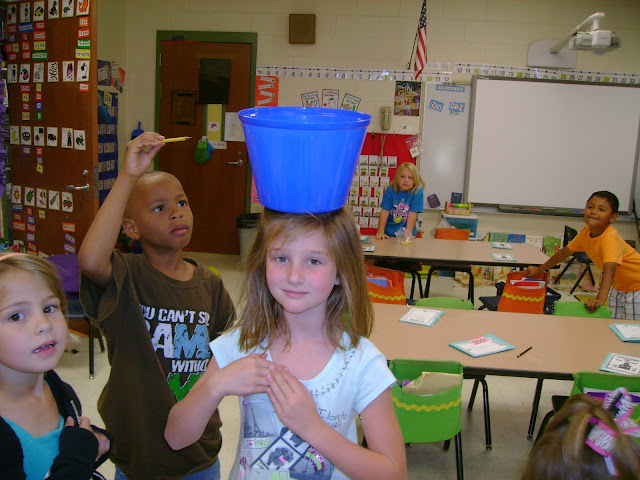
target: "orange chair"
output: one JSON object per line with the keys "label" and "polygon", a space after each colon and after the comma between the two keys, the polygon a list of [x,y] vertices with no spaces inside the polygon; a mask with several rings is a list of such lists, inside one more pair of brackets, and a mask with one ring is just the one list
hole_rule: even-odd
{"label": "orange chair", "polygon": [[[450,265],[452,264],[441,264],[435,263],[432,264],[428,273],[426,286],[424,292],[424,297],[429,297],[430,286],[432,274],[436,271],[459,271],[469,274],[468,300],[474,303],[474,279],[470,265],[462,264]],[[472,230],[452,228],[435,228],[435,239],[468,240]]]}

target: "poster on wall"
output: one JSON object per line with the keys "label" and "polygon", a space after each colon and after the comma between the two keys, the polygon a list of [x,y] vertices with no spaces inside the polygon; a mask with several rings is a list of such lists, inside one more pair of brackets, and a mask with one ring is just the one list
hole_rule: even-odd
{"label": "poster on wall", "polygon": [[339,90],[333,89],[322,89],[322,108],[330,108],[337,109],[338,107],[339,94]]}
{"label": "poster on wall", "polygon": [[279,77],[259,75],[256,77],[255,106],[259,107],[262,106],[278,106],[279,81]]}
{"label": "poster on wall", "polygon": [[319,92],[315,91],[313,92],[303,93],[301,94],[302,106],[305,107],[319,107],[319,98],[318,93]]}
{"label": "poster on wall", "polygon": [[395,86],[394,109],[394,115],[405,116],[419,116],[421,96],[421,82],[403,81],[397,81]]}
{"label": "poster on wall", "polygon": [[358,110],[361,98],[355,96],[347,93],[345,93],[340,108],[341,109],[356,111]]}

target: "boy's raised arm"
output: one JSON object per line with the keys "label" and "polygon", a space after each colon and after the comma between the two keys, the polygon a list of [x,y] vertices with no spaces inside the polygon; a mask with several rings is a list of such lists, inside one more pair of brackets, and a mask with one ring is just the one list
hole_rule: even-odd
{"label": "boy's raised arm", "polygon": [[158,150],[164,145],[162,141],[164,137],[154,132],[146,132],[127,143],[123,167],[102,206],[99,210],[90,227],[79,250],[78,259],[82,272],[97,285],[102,287],[106,286],[111,276],[112,269],[111,262],[111,255],[117,239],[127,203],[131,193],[138,179],[147,169]]}

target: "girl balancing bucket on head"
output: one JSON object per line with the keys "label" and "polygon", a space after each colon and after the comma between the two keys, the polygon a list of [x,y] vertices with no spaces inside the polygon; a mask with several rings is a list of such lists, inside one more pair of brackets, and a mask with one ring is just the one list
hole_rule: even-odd
{"label": "girl balancing bucket on head", "polygon": [[371,116],[360,112],[334,109],[294,107],[263,107],[243,110],[238,113],[243,125],[250,160],[260,201],[264,206],[273,210],[292,213],[321,213],[339,209],[345,204],[357,162]]}

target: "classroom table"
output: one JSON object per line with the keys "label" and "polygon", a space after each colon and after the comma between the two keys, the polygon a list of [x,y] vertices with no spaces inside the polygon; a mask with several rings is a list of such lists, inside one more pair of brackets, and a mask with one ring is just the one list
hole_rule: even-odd
{"label": "classroom table", "polygon": [[[463,363],[465,375],[490,375],[534,378],[538,379],[528,434],[530,438],[533,434],[542,387],[542,379],[573,380],[572,374],[581,371],[598,371],[609,352],[638,357],[640,353],[639,344],[621,341],[608,326],[618,320],[608,319],[473,310],[439,309],[444,312],[432,328],[398,321],[411,308],[403,305],[374,304],[375,322],[370,339],[388,360],[397,358],[451,360]],[[514,346],[514,350],[478,357],[472,357],[450,346],[449,343],[472,339],[491,333]],[[529,347],[533,348],[517,359],[517,355]],[[490,433],[490,427],[485,414],[485,427]],[[634,323],[631,319],[623,322]]]}
{"label": "classroom table", "polygon": [[[375,236],[371,236],[369,242],[376,247],[373,252],[364,252],[365,258],[376,259],[387,259],[413,261],[419,261],[423,263],[483,265],[518,267],[525,267],[531,265],[541,265],[547,261],[549,257],[533,245],[524,243],[511,243],[512,249],[500,249],[492,247],[491,242],[424,238],[417,238],[409,245],[400,244],[395,237],[378,241]],[[492,253],[513,255],[516,260],[512,261],[497,260],[492,257]]]}

